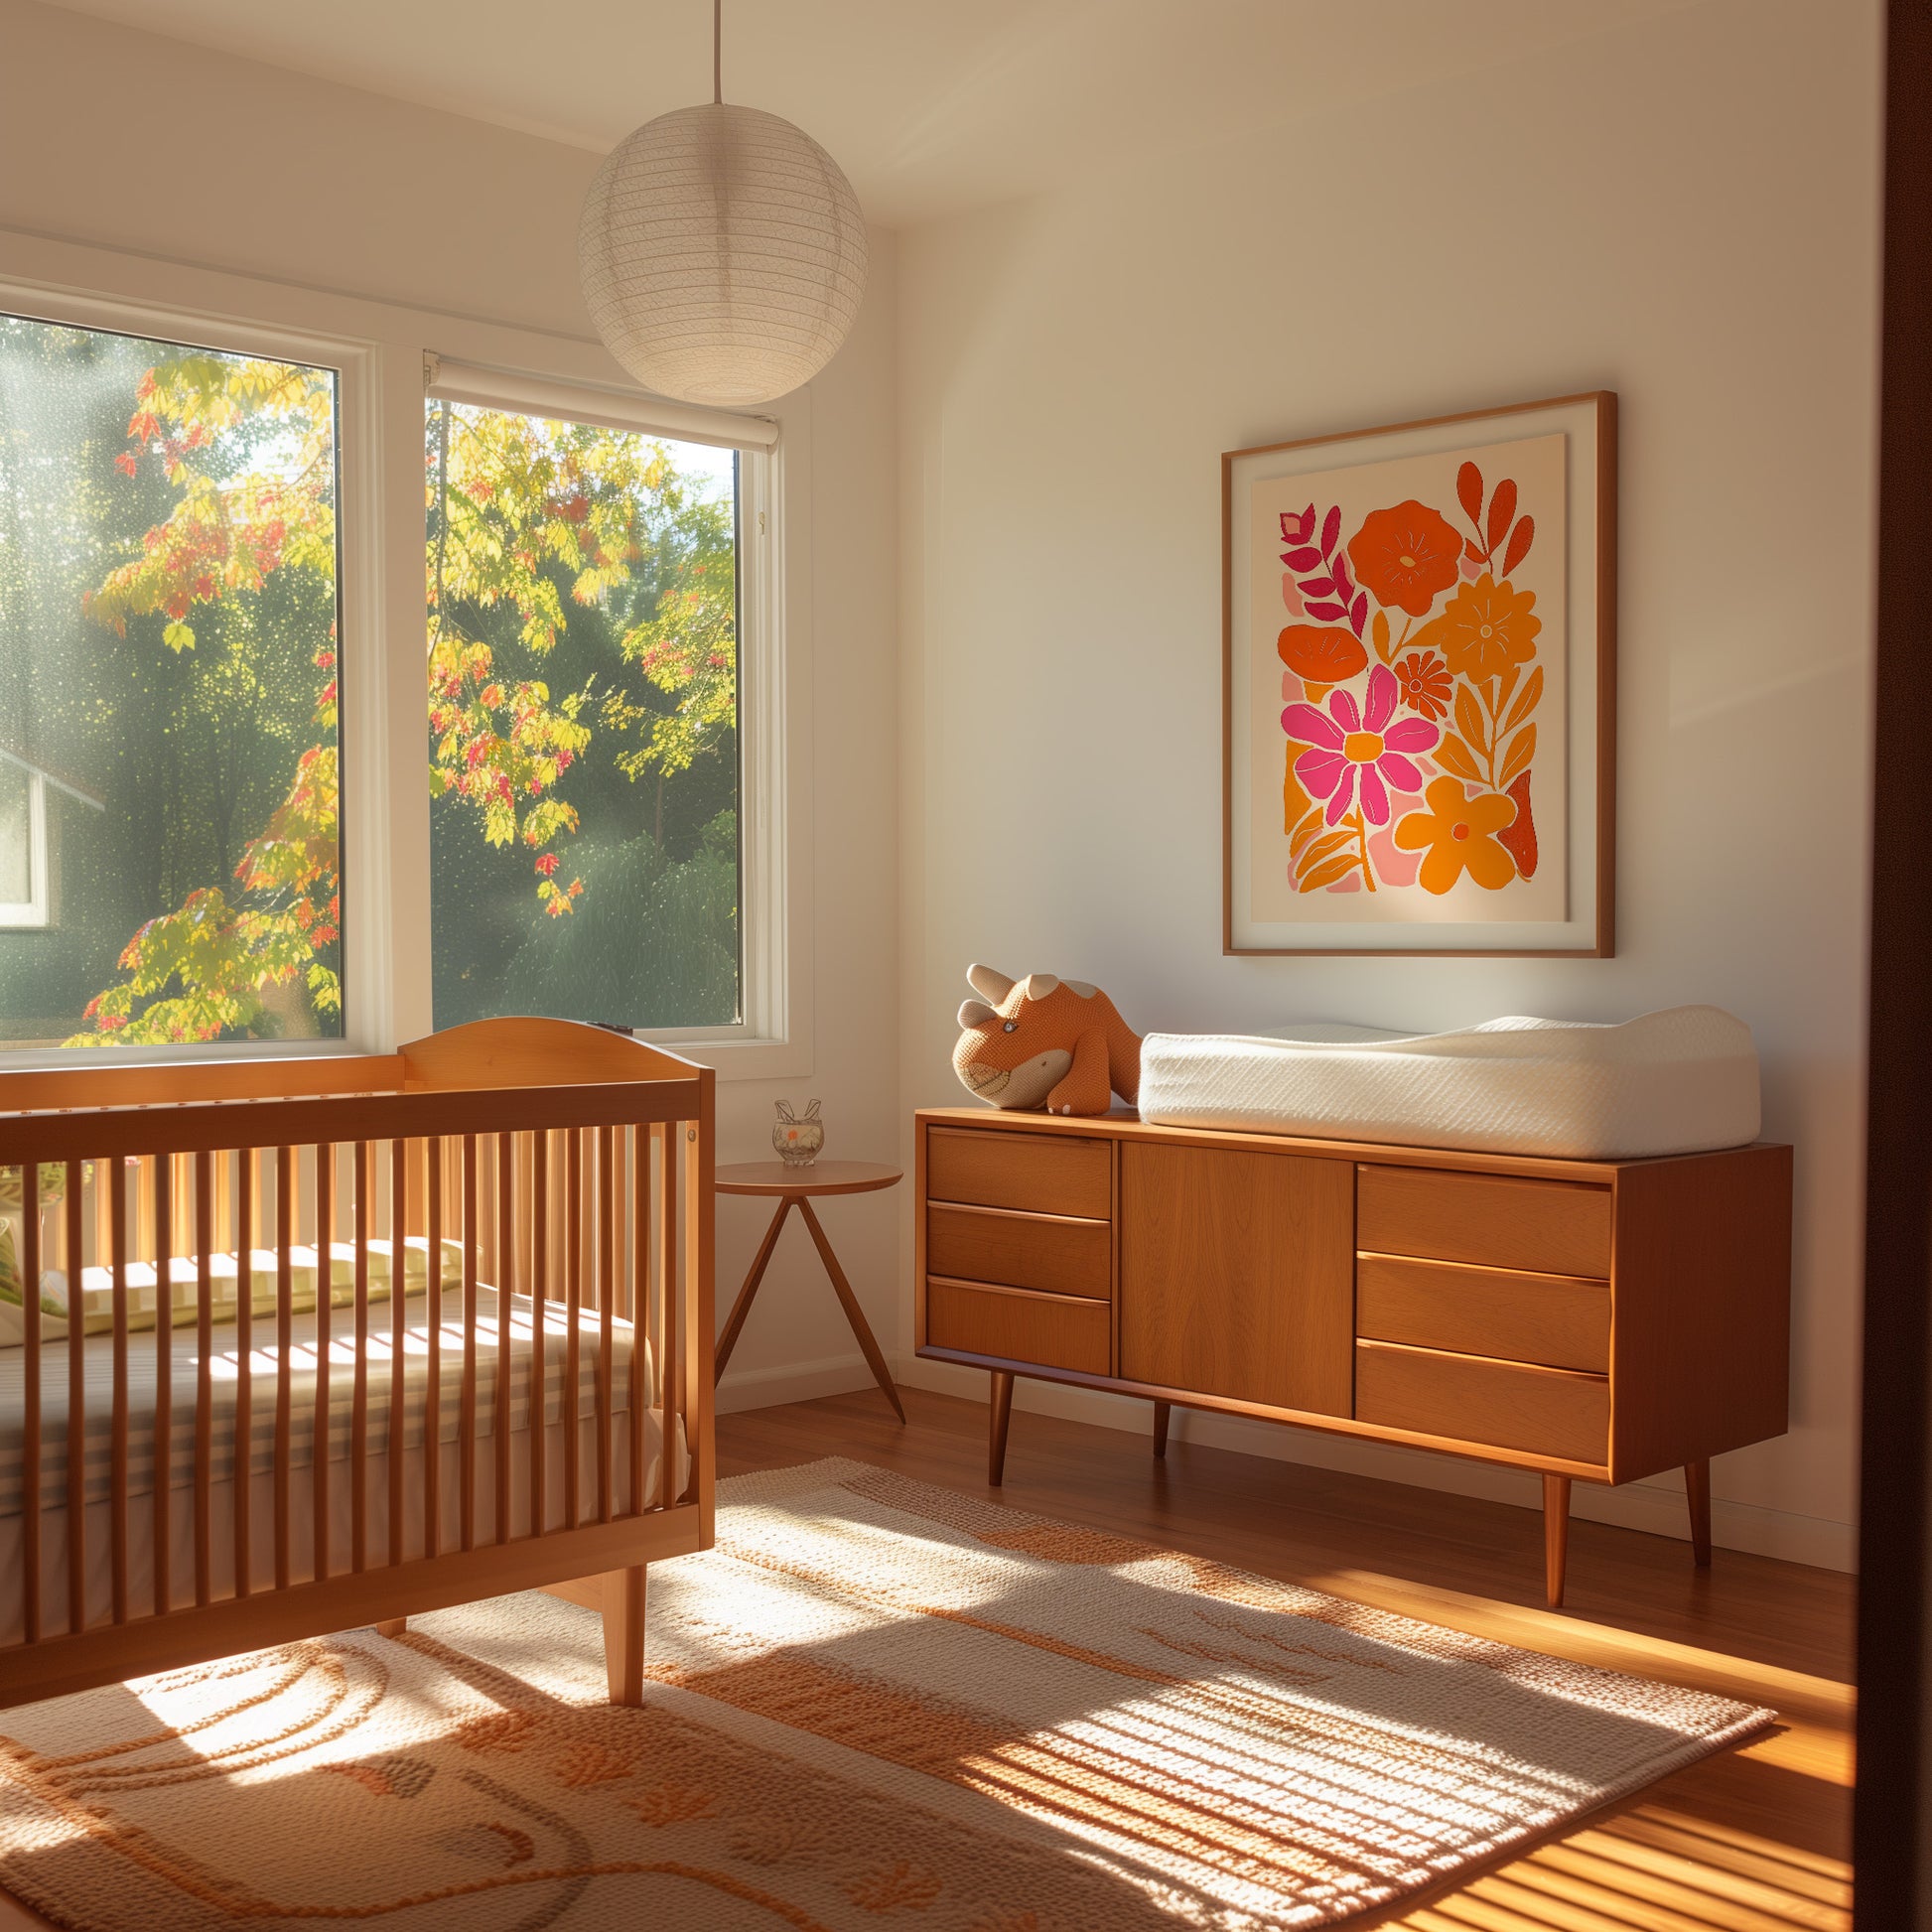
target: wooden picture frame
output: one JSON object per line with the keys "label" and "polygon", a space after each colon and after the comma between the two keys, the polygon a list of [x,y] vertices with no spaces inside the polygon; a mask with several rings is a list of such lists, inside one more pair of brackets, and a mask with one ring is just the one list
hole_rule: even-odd
{"label": "wooden picture frame", "polygon": [[1595,391],[1226,452],[1221,459],[1223,652],[1223,952],[1229,955],[1557,957],[1614,956],[1616,504],[1616,395]]}

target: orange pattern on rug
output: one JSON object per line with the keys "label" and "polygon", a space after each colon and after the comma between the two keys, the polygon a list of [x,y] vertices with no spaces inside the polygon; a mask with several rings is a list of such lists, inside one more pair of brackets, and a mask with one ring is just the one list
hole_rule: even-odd
{"label": "orange pattern on rug", "polygon": [[716,1551],[652,1569],[646,1706],[624,1711],[605,1704],[597,1618],[547,1595],[509,1597],[420,1619],[400,1641],[356,1631],[12,1712],[0,1720],[0,1883],[72,1932],[173,1932],[326,1919],[417,1932],[588,1932],[614,1921],[716,1932],[914,1927],[921,1932],[1249,1932],[1333,1925],[1433,1885],[1755,1731],[1771,1714],[1441,1630],[1119,1537],[1051,1522],[851,1462],[830,1461],[724,1483]]}

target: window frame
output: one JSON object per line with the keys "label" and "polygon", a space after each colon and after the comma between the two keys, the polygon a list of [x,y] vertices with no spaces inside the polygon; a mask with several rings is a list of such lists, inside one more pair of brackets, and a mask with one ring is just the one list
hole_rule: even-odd
{"label": "window frame", "polygon": [[[0,309],[50,322],[296,360],[334,370],[339,378],[339,529],[344,1032],[340,1039],[244,1041],[206,1046],[114,1048],[116,1063],[200,1063],[211,1059],[289,1059],[385,1050],[433,1031],[430,966],[428,738],[424,694],[422,429],[431,357],[485,373],[501,385],[502,407],[530,409],[516,394],[570,392],[590,407],[621,408],[668,437],[741,446],[748,422],[767,422],[769,443],[740,469],[741,1021],[732,1027],[638,1031],[736,1080],[801,1076],[812,1070],[810,762],[810,397],[807,389],[752,419],[659,402],[626,382],[600,344],[12,231],[0,234]],[[73,1048],[0,1048],[0,1068],[72,1065]]]}

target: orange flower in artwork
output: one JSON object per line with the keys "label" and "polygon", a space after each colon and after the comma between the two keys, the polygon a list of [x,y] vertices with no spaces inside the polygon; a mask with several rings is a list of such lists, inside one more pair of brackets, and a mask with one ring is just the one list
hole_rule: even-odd
{"label": "orange flower in artwork", "polygon": [[1399,685],[1403,702],[1411,709],[1428,718],[1440,720],[1448,716],[1453,681],[1443,658],[1433,652],[1410,652],[1392,666]]}
{"label": "orange flower in artwork", "polygon": [[1512,665],[1525,662],[1533,656],[1542,621],[1533,615],[1535,593],[1516,593],[1508,582],[1499,584],[1485,571],[1475,584],[1463,586],[1439,617],[1416,633],[1413,642],[1419,647],[1441,649],[1451,673],[1478,684],[1500,676]]}
{"label": "orange flower in artwork", "polygon": [[1400,608],[1416,619],[1426,615],[1438,594],[1455,584],[1463,540],[1440,513],[1411,498],[1396,506],[1371,512],[1346,548],[1358,580],[1382,605]]}
{"label": "orange flower in artwork", "polygon": [[1495,836],[1514,822],[1517,807],[1511,797],[1491,792],[1467,797],[1462,781],[1447,775],[1430,782],[1425,795],[1427,809],[1405,815],[1395,828],[1395,844],[1404,850],[1426,850],[1418,880],[1424,890],[1439,897],[1449,892],[1466,872],[1473,883],[1486,890],[1498,891],[1517,877],[1517,864]]}

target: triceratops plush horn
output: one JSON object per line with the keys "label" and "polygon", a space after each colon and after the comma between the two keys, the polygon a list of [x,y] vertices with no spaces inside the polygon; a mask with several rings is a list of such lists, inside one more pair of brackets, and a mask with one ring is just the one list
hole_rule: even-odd
{"label": "triceratops plush horn", "polygon": [[986,965],[977,963],[969,966],[967,976],[969,983],[977,993],[996,1005],[1007,998],[1016,983],[1013,979]]}
{"label": "triceratops plush horn", "polygon": [[958,1010],[957,1021],[962,1030],[970,1030],[983,1027],[998,1018],[995,1009],[978,1000],[970,999],[963,1002]]}

